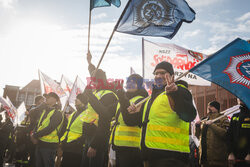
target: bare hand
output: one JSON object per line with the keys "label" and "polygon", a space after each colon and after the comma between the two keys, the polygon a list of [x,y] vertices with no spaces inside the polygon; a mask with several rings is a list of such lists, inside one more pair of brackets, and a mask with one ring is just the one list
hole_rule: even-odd
{"label": "bare hand", "polygon": [[250,154],[247,154],[246,158],[245,156],[245,161],[248,163],[250,163]]}
{"label": "bare hand", "polygon": [[229,167],[233,167],[233,165],[235,162],[235,157],[233,153],[230,153],[228,157],[228,165]]}
{"label": "bare hand", "polygon": [[90,52],[91,51],[88,51],[87,56],[87,60],[88,64],[91,64],[92,56]]}
{"label": "bare hand", "polygon": [[87,153],[87,157],[91,158],[96,156],[96,149],[95,149],[91,147],[90,146]]}
{"label": "bare hand", "polygon": [[214,122],[211,120],[207,120],[209,121],[205,121],[205,124],[210,125]]}
{"label": "bare hand", "polygon": [[166,74],[165,76],[166,78],[167,84],[165,88],[166,93],[169,93],[174,92],[178,90],[178,88],[174,81],[174,75],[170,76]]}
{"label": "bare hand", "polygon": [[30,138],[33,144],[37,144],[38,142],[38,140],[32,135],[31,134]]}

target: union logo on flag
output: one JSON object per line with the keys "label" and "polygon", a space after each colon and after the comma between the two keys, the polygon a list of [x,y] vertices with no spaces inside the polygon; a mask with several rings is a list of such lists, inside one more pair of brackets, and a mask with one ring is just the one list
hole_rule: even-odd
{"label": "union logo on flag", "polygon": [[229,76],[231,84],[232,83],[240,84],[247,87],[248,88],[250,88],[250,51],[249,53],[241,55],[234,56],[230,58],[230,60],[229,64],[225,70],[223,72]]}

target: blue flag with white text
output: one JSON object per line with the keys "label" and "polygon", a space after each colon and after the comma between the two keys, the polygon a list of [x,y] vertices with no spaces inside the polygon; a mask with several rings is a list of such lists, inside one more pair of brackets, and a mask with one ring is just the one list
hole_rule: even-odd
{"label": "blue flag with white text", "polygon": [[189,7],[189,6],[185,0],[130,0],[129,4],[123,16],[120,21],[116,31],[135,35],[152,36],[165,37],[170,39],[174,37],[177,32],[182,24],[182,22],[186,22],[191,23],[195,18],[195,13],[193,9]]}
{"label": "blue flag with white text", "polygon": [[120,0],[90,0],[90,10],[94,9],[92,8],[102,7],[111,6],[111,4],[112,4],[117,7],[120,7],[121,3]]}
{"label": "blue flag with white text", "polygon": [[238,38],[226,46],[220,50],[191,69],[189,71],[193,73],[220,86],[226,89],[239,98],[246,104],[250,110],[250,44],[246,41]]}

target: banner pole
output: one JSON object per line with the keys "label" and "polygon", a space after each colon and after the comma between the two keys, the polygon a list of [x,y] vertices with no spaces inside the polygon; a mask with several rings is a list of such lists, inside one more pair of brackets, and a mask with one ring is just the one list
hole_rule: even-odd
{"label": "banner pole", "polygon": [[108,47],[115,32],[119,24],[127,9],[131,1],[132,0],[129,0],[126,5],[123,11],[116,24],[112,32],[107,44],[106,45],[106,46],[103,52],[98,64],[96,68],[96,70],[99,69],[101,63],[106,52]]}

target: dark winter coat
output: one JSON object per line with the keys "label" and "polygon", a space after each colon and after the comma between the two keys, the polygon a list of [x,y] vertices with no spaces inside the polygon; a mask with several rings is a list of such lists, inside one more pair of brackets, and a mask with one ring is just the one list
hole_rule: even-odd
{"label": "dark winter coat", "polygon": [[[226,166],[227,166],[227,156],[228,158],[226,143],[226,132],[229,125],[229,121],[228,121],[227,117],[225,117],[209,125],[202,124],[201,127],[201,131],[199,139],[200,139],[199,154],[199,159],[201,164],[211,165]],[[220,116],[220,114],[218,113],[209,113],[208,116],[208,120],[211,120],[216,118]]]}

